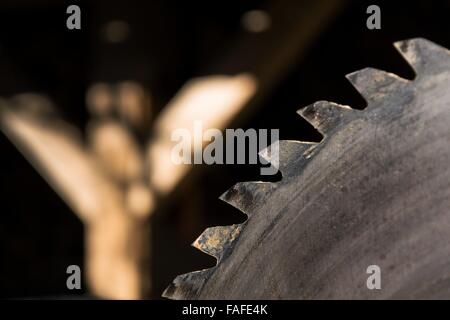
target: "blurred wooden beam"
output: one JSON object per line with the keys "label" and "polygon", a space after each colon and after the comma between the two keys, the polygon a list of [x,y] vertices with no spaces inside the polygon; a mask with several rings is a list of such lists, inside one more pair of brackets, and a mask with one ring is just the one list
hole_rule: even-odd
{"label": "blurred wooden beam", "polygon": [[[108,161],[117,163],[117,154],[121,154],[120,160],[127,161],[127,152],[135,152],[130,138],[125,139],[114,136],[121,129],[116,126],[112,136],[105,139],[115,143],[111,157],[95,157],[82,141],[80,132],[59,117],[53,110],[49,109],[50,104],[47,99],[35,94],[26,94],[13,97],[10,101],[0,101],[0,128],[44,178],[85,224],[87,278],[89,286],[93,294],[99,297],[113,299],[140,299],[148,294],[150,282],[149,276],[150,232],[148,217],[152,208],[147,199],[151,199],[151,189],[135,189],[136,185],[131,182],[131,200],[129,190],[123,187],[123,181],[119,182],[105,170]],[[109,142],[99,137],[97,144],[103,146]],[[145,212],[140,212],[143,204]]]}

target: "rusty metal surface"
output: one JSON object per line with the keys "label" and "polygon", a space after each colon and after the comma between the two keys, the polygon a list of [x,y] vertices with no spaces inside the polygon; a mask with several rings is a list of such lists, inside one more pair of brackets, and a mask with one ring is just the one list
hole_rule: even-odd
{"label": "rusty metal surface", "polygon": [[[219,263],[213,268],[179,276],[165,291],[164,296],[176,299],[297,299],[357,298],[368,299],[395,298],[450,298],[450,56],[449,51],[424,39],[415,39],[395,43],[397,48],[416,71],[416,79],[409,81],[387,72],[371,69],[358,71],[347,76],[368,103],[367,109],[361,111],[327,102],[319,102],[300,110],[300,114],[314,125],[325,137],[317,144],[281,140],[279,165],[283,178],[277,183],[249,182],[237,184],[222,196],[223,200],[238,208],[248,215],[248,220],[240,226],[208,229],[194,245],[217,258]],[[367,290],[367,266],[379,265],[382,271],[382,290]],[[262,154],[270,160],[270,151]]]}

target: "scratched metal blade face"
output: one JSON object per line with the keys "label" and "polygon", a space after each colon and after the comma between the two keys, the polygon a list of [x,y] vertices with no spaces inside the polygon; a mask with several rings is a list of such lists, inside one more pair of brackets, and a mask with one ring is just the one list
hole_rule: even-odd
{"label": "scratched metal blade face", "polygon": [[[318,102],[299,111],[301,115],[313,124],[325,137],[319,144],[280,140],[279,149],[280,153],[279,166],[284,178],[278,183],[263,183],[249,182],[237,184],[223,195],[222,199],[246,213],[249,218],[243,225],[209,229],[193,244],[199,249],[216,257],[218,261],[217,267],[180,276],[166,289],[164,296],[177,299],[319,299],[352,298],[367,299],[400,298],[450,298],[450,51],[423,39],[413,39],[394,44],[418,74],[412,82],[380,70],[366,69],[350,74],[348,78],[369,104],[363,112],[325,101]],[[381,270],[381,290],[369,290],[366,285],[368,275],[365,270],[372,265],[378,265]],[[270,162],[270,152],[262,153]]]}

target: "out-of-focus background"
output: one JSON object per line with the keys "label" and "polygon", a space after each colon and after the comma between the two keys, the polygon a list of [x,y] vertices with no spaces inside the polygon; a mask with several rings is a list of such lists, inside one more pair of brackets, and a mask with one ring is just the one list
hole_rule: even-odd
{"label": "out-of-focus background", "polygon": [[[279,128],[281,139],[320,141],[321,135],[295,113],[298,109],[317,100],[330,100],[362,110],[365,102],[347,81],[344,74],[369,66],[383,69],[412,80],[414,73],[391,45],[395,41],[413,37],[423,37],[450,48],[449,24],[450,0],[435,1],[285,0],[212,1],[136,0],[119,1],[2,0],[0,4],[0,97],[12,102],[7,104],[27,110],[24,119],[34,128],[27,137],[15,141],[0,133],[0,297],[12,298],[84,297],[117,298],[159,298],[164,289],[176,275],[213,266],[214,259],[189,246],[206,227],[243,222],[246,216],[217,198],[237,181],[279,179],[259,176],[259,165],[206,165],[184,168],[173,167],[164,156],[167,132],[181,126],[191,128],[192,119],[200,118],[212,128]],[[89,199],[100,187],[87,190],[76,169],[77,154],[57,146],[52,152],[66,160],[56,163],[39,157],[54,140],[49,133],[56,118],[71,124],[81,135],[82,150],[96,161],[98,169],[115,188],[102,187],[113,195],[124,195],[127,213],[134,212],[131,220],[85,217],[82,193]],[[81,266],[83,277],[82,290],[70,292],[66,286],[66,267],[73,264]],[[72,4],[80,5],[82,30],[68,30],[66,8]],[[367,6],[377,4],[381,9],[381,30],[367,30]],[[124,172],[116,168],[115,145],[121,156],[138,169]],[[35,124],[37,118],[44,118],[45,126]],[[116,255],[116,246],[123,246],[123,253]],[[20,153],[22,144],[32,152]],[[43,167],[40,175],[31,164]],[[63,125],[55,134],[68,132]],[[112,151],[102,148],[112,142]],[[47,166],[58,169],[46,171]],[[127,251],[132,257],[129,265]],[[123,223],[128,227],[115,227]]]}

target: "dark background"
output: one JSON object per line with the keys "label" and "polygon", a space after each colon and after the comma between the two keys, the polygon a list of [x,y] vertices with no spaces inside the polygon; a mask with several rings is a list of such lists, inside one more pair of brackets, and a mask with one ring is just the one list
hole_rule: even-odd
{"label": "dark background", "polygon": [[[18,93],[34,91],[48,94],[68,121],[83,129],[86,124],[85,94],[90,85],[98,81],[114,82],[128,79],[138,81],[151,91],[156,115],[184,83],[192,77],[214,73],[216,60],[226,55],[231,56],[231,64],[241,66],[241,54],[232,55],[238,41],[248,41],[246,55],[260,55],[261,45],[252,50],[252,38],[261,36],[246,33],[241,24],[242,15],[249,10],[263,8],[274,1],[180,1],[168,0],[139,1],[135,0],[113,1],[3,0],[0,4],[0,96],[7,97]],[[295,113],[299,108],[317,100],[330,100],[362,110],[366,103],[347,81],[343,75],[368,66],[384,69],[409,79],[414,78],[414,73],[393,47],[391,42],[413,37],[423,37],[450,48],[450,30],[449,26],[450,0],[423,1],[349,1],[316,37],[309,48],[289,69],[266,97],[258,102],[257,110],[240,125],[245,128],[280,128],[280,139],[291,139],[320,141],[321,135]],[[83,265],[83,226],[79,220],[7,139],[0,133],[0,183],[1,195],[0,218],[0,296],[10,298],[57,296],[71,294],[66,288],[66,267],[71,264]],[[163,289],[176,275],[214,265],[216,260],[191,248],[189,244],[208,226],[241,222],[246,218],[235,209],[218,200],[218,196],[236,182],[261,179],[258,166],[223,165],[204,168],[199,179],[192,182],[188,193],[172,200],[170,206],[157,214],[153,224],[153,259],[154,297],[159,297]],[[126,41],[116,44],[107,43],[100,35],[103,25],[113,19],[120,19],[129,23],[130,33]],[[69,4],[79,4],[82,11],[82,31],[69,31],[66,27],[66,9]],[[377,3],[381,8],[382,30],[366,29],[366,7]],[[197,211],[188,228],[184,225],[187,200]],[[275,39],[262,43],[269,49],[282,45]],[[294,1],[282,1],[288,9]],[[278,21],[272,21],[274,28]]]}

